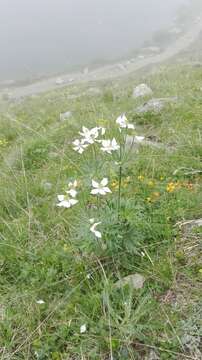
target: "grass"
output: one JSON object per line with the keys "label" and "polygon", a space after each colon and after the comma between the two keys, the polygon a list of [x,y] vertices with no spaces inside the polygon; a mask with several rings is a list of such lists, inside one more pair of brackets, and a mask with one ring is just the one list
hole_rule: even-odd
{"label": "grass", "polygon": [[[161,359],[196,359],[200,351],[201,330],[199,321],[200,303],[201,261],[199,254],[201,233],[198,229],[190,234],[185,234],[176,226],[177,222],[201,217],[201,181],[200,174],[186,176],[183,170],[173,174],[179,168],[201,169],[201,139],[202,95],[200,91],[202,72],[200,68],[170,66],[160,68],[158,72],[115,82],[99,84],[103,95],[89,96],[84,85],[61,90],[25,100],[17,104],[4,104],[4,110],[0,117],[0,268],[1,272],[0,285],[0,351],[2,359],[38,359],[42,360],[79,359],[146,359],[153,351]],[[142,146],[137,153],[133,153],[129,161],[123,168],[123,196],[121,206],[121,219],[117,224],[116,207],[117,184],[118,180],[116,167],[103,157],[93,157],[90,151],[80,156],[72,150],[71,141],[76,138],[82,124],[91,127],[98,125],[106,126],[111,135],[115,133],[114,121],[124,110],[130,120],[136,123],[138,134],[157,136],[162,143],[173,146],[173,151]],[[160,115],[135,116],[134,108],[142,103],[131,98],[133,86],[144,81],[152,87],[155,97],[178,96],[177,104],[170,104]],[[100,202],[99,217],[103,223],[104,241],[102,245],[90,234],[87,219],[98,216],[97,202],[89,194],[90,180],[98,174],[109,177],[113,195]],[[56,207],[57,195],[65,190],[68,182],[75,178],[80,180],[80,206],[62,210]],[[133,273],[142,274],[146,280],[143,289],[135,290],[128,285],[118,290],[114,285],[118,279]],[[59,113],[72,110],[72,117],[63,122],[59,122]],[[85,323],[88,331],[80,335],[80,328]],[[70,96],[81,94],[77,99]],[[41,298],[45,304],[37,303]]]}

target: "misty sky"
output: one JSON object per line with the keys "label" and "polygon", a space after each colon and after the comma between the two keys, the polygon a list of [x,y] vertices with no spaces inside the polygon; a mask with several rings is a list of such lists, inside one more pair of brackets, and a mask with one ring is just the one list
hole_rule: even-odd
{"label": "misty sky", "polygon": [[97,59],[108,59],[121,56],[136,48],[150,36],[152,32],[167,25],[173,18],[176,10],[180,4],[188,2],[186,0],[0,0],[0,80],[5,79],[22,78],[30,75],[51,73],[63,71],[70,65],[89,63]]}

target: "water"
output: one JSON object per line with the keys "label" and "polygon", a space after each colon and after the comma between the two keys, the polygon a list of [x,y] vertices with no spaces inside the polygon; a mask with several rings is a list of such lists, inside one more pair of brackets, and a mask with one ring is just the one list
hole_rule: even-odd
{"label": "water", "polygon": [[171,22],[178,6],[187,0],[59,0],[0,0],[0,80],[11,79],[20,79],[41,74],[45,75],[65,71],[77,65],[83,65],[98,60],[110,60],[123,55],[138,47],[150,36],[152,32],[165,26]]}

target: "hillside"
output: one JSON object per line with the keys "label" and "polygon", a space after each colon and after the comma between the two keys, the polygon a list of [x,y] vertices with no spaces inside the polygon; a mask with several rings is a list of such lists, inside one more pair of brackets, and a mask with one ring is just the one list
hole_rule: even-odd
{"label": "hillside", "polygon": [[[0,351],[2,359],[28,359],[53,360],[100,359],[104,360],[145,359],[201,359],[200,289],[202,270],[200,251],[201,223],[192,221],[201,219],[201,171],[202,66],[175,64],[159,66],[155,71],[138,75],[134,73],[127,77],[96,83],[73,85],[14,103],[3,103],[0,118],[0,239],[1,292],[0,299]],[[100,151],[99,142],[93,145],[80,154],[73,150],[72,141],[77,139],[83,125],[89,128],[97,126],[106,128],[106,139],[116,138],[118,143],[126,140],[118,129],[115,119],[125,112],[129,121],[136,126],[136,130],[128,130],[129,136],[140,135],[145,137],[145,142],[129,147],[122,143],[128,155],[123,157],[120,165],[119,152],[110,154]],[[160,112],[142,114],[134,111],[150,98],[132,98],[133,88],[141,83],[146,83],[153,91],[153,98],[175,98],[175,101],[167,102]],[[78,181],[78,203],[70,209],[58,207],[57,195],[66,193],[69,182]],[[111,192],[104,197],[90,195],[92,179],[99,180],[108,177]],[[90,229],[90,221],[93,217],[98,224],[97,229],[103,234],[100,240]],[[126,279],[130,274],[136,281],[131,283]],[[70,112],[66,117],[59,114]]]}

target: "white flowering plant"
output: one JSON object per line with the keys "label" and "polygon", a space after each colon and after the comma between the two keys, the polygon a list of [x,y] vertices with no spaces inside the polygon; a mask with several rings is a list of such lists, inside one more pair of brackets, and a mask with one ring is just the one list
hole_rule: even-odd
{"label": "white flowering plant", "polygon": [[[82,227],[80,233],[82,237],[89,238],[91,243],[93,238],[105,248],[108,240],[105,235],[110,239],[111,233],[116,234],[118,240],[122,237],[120,234],[123,229],[122,209],[124,202],[122,198],[122,182],[124,166],[127,166],[128,161],[131,149],[127,147],[127,134],[134,135],[135,125],[129,122],[125,114],[123,114],[114,121],[112,129],[106,129],[105,127],[99,126],[88,128],[84,126],[78,133],[79,137],[72,141],[72,150],[78,154],[79,159],[83,157],[83,162],[79,169],[80,174],[79,179],[71,181],[68,185],[64,195],[58,195],[58,207],[69,208],[75,207],[75,213],[78,214],[79,205],[84,205],[85,213],[75,221],[77,230]],[[117,182],[117,191],[111,190],[110,181],[111,173],[116,174]],[[112,222],[108,227],[105,226],[107,213]],[[82,181],[82,187],[78,187],[78,181]],[[114,230],[114,223],[118,232]]]}

